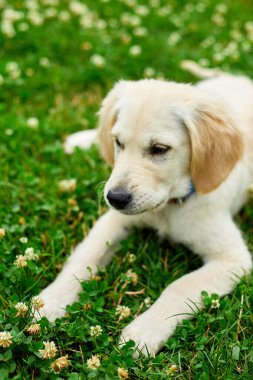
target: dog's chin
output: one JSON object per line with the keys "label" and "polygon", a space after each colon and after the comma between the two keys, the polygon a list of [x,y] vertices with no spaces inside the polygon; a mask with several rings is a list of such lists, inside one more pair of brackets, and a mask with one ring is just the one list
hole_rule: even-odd
{"label": "dog's chin", "polygon": [[115,209],[114,207],[110,206],[109,207],[125,215],[138,215],[154,211],[157,211],[161,209],[167,204],[167,200],[163,200],[159,202],[159,203],[151,205],[147,205],[141,208],[136,208],[132,207],[131,209],[131,206],[123,209]]}

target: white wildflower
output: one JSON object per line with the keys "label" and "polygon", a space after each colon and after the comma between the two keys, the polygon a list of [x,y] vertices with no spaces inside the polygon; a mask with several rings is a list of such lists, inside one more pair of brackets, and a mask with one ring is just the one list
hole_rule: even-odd
{"label": "white wildflower", "polygon": [[131,281],[135,286],[138,282],[138,276],[134,271],[133,273],[132,269],[129,269],[126,273],[126,275],[129,281]]}
{"label": "white wildflower", "polygon": [[168,38],[167,40],[167,44],[170,46],[175,46],[181,39],[181,35],[177,32],[172,32]]}
{"label": "white wildflower", "polygon": [[3,238],[6,234],[5,229],[4,228],[0,228],[0,238]]}
{"label": "white wildflower", "polygon": [[39,63],[42,67],[46,67],[46,68],[50,66],[50,60],[46,57],[42,57],[39,59]]}
{"label": "white wildflower", "polygon": [[68,359],[68,355],[64,356],[62,356],[53,361],[51,365],[50,366],[55,372],[59,372],[64,368],[68,367],[70,365],[70,361]]}
{"label": "white wildflower", "polygon": [[176,371],[177,373],[179,369],[177,365],[172,364],[169,368],[167,372],[171,375],[176,373]]}
{"label": "white wildflower", "polygon": [[65,11],[60,11],[58,16],[60,21],[66,22],[67,21],[70,19],[70,15],[69,12]]}
{"label": "white wildflower", "polygon": [[22,268],[26,266],[27,266],[27,264],[26,257],[23,255],[18,255],[17,257],[16,255],[16,260],[14,261],[14,265],[18,267]]}
{"label": "white wildflower", "polygon": [[143,37],[147,35],[148,33],[148,32],[147,28],[143,27],[139,26],[141,27],[138,27],[133,30],[133,34],[138,37]]}
{"label": "white wildflower", "polygon": [[56,352],[58,351],[56,346],[54,342],[52,341],[46,341],[48,342],[43,342],[44,346],[44,349],[39,350],[42,356],[42,359],[50,359],[56,356]]}
{"label": "white wildflower", "polygon": [[28,309],[28,307],[25,303],[21,302],[19,302],[15,305],[15,309],[17,310],[16,316],[23,316],[27,313]]}
{"label": "white wildflower", "polygon": [[102,335],[102,329],[100,325],[94,325],[96,326],[91,326],[90,329],[90,334],[91,336],[96,338],[97,337],[101,335]]}
{"label": "white wildflower", "polygon": [[220,307],[220,304],[219,299],[213,299],[211,302],[211,307],[212,309],[216,309]]}
{"label": "white wildflower", "polygon": [[148,67],[144,69],[144,74],[143,72],[144,77],[149,78],[154,76],[155,74],[155,70],[153,68],[149,67]]}
{"label": "white wildflower", "polygon": [[70,179],[68,180],[61,180],[58,185],[60,191],[63,192],[72,192],[76,190],[76,180],[74,179]]}
{"label": "white wildflower", "polygon": [[133,56],[137,56],[141,54],[142,50],[140,46],[138,45],[133,45],[129,50],[129,54]]}
{"label": "white wildflower", "polygon": [[5,131],[5,133],[7,136],[11,136],[14,132],[11,128],[7,128]]}
{"label": "white wildflower", "polygon": [[106,62],[104,57],[98,54],[95,54],[90,57],[90,61],[94,66],[99,67],[99,68],[104,67]]}
{"label": "white wildflower", "polygon": [[25,257],[28,261],[29,260],[33,261],[38,259],[38,254],[35,254],[34,249],[33,247],[28,247],[25,251]]}
{"label": "white wildflower", "polygon": [[69,6],[70,11],[75,15],[82,15],[86,13],[87,13],[88,9],[86,5],[81,3],[82,2],[76,1],[70,1]]}
{"label": "white wildflower", "polygon": [[19,23],[17,26],[18,30],[22,32],[24,32],[28,30],[29,28],[29,24],[25,22],[21,22],[23,23]]}
{"label": "white wildflower", "polygon": [[151,298],[150,297],[146,297],[144,300],[144,303],[147,308],[149,308],[151,306],[152,302]]}
{"label": "white wildflower", "polygon": [[100,365],[101,364],[98,355],[92,355],[92,357],[91,358],[87,360],[87,365],[89,369],[97,369]]}
{"label": "white wildflower", "polygon": [[26,237],[22,237],[19,239],[22,244],[27,244],[28,240],[28,238]]}
{"label": "white wildflower", "polygon": [[137,14],[141,16],[146,16],[148,15],[150,11],[148,7],[144,5],[140,5],[136,7],[135,10],[136,14]]}
{"label": "white wildflower", "polygon": [[6,348],[10,346],[12,342],[12,337],[11,333],[3,331],[1,332],[0,333],[0,347],[2,347]]}
{"label": "white wildflower", "polygon": [[39,311],[45,304],[43,299],[39,296],[34,296],[31,301],[33,309],[36,311]]}
{"label": "white wildflower", "polygon": [[26,123],[29,128],[35,129],[37,128],[39,124],[39,120],[35,117],[31,117],[27,119]]}
{"label": "white wildflower", "polygon": [[129,378],[128,374],[128,370],[124,368],[118,367],[117,373],[118,371],[118,377],[119,375],[120,379],[127,379]]}
{"label": "white wildflower", "polygon": [[130,254],[129,253],[128,258],[129,263],[131,263],[135,262],[136,258],[136,255],[134,254]]}
{"label": "white wildflower", "polygon": [[7,62],[5,69],[6,67],[6,70],[11,78],[14,79],[19,78],[21,74],[21,71],[19,67],[18,63],[14,62],[9,62],[8,64]]}
{"label": "white wildflower", "polygon": [[116,310],[115,314],[118,315],[120,320],[129,316],[131,312],[131,309],[129,307],[125,306],[118,305],[116,309]]}
{"label": "white wildflower", "polygon": [[39,333],[41,329],[39,324],[34,323],[29,326],[27,326],[26,331],[29,332],[27,333],[31,335],[35,335]]}

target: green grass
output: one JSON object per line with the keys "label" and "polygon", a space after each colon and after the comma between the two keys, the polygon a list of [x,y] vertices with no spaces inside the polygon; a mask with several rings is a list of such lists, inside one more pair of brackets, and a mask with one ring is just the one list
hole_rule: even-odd
{"label": "green grass", "polygon": [[[0,379],[118,379],[117,367],[127,368],[130,379],[253,379],[253,276],[243,279],[232,294],[223,298],[218,309],[210,309],[210,297],[205,299],[206,309],[191,320],[183,323],[156,358],[132,359],[132,342],[121,350],[116,346],[121,329],[139,312],[145,310],[144,299],[149,296],[154,301],[167,284],[201,265],[199,259],[183,247],[164,242],[159,245],[153,231],[133,231],[130,237],[123,242],[107,270],[100,273],[101,279],[83,283],[83,291],[79,302],[68,308],[69,316],[52,324],[44,318],[40,321],[41,333],[31,336],[24,330],[31,322],[32,316],[17,317],[14,305],[21,301],[30,304],[31,298],[53,280],[70,251],[83,237],[106,208],[101,197],[101,184],[109,177],[110,169],[101,159],[95,147],[86,152],[77,151],[71,157],[64,154],[61,144],[65,136],[81,129],[95,128],[100,101],[117,79],[142,79],[150,66],[154,71],[154,76],[186,82],[196,79],[179,69],[181,59],[193,59],[212,67],[219,66],[230,71],[252,76],[253,63],[252,46],[253,37],[252,24],[246,24],[251,18],[253,9],[251,0],[225,1],[227,12],[220,6],[217,18],[216,0],[190,3],[186,1],[160,1],[160,6],[154,7],[155,1],[139,1],[147,8],[138,8],[135,1],[84,1],[91,13],[85,11],[84,20],[90,27],[81,27],[79,23],[81,16],[69,11],[69,1],[32,1],[12,0],[1,7],[2,27],[7,16],[6,8],[11,7],[22,12],[22,19],[13,23],[16,34],[9,37],[0,31],[0,112],[0,226],[6,230],[6,236],[0,239],[0,331],[10,331],[14,342],[7,348],[0,347]],[[39,353],[44,341],[54,341],[59,350],[57,357],[68,354],[71,365],[57,374],[49,367],[53,359],[43,360]],[[253,247],[253,202],[246,206],[237,219],[250,249]],[[22,269],[14,265],[16,255],[23,254],[27,246],[39,253],[39,259]],[[78,188],[72,194],[59,193],[58,181],[75,177]],[[123,305],[131,307],[131,316],[119,322],[114,310],[121,296]],[[125,273],[131,268],[139,277],[137,285],[130,284],[124,289]],[[101,366],[96,370],[88,369],[86,360],[95,354],[99,355]],[[41,25],[33,25],[31,21],[31,8],[38,3],[37,13],[44,19]],[[104,333],[95,340],[89,333],[90,326],[100,324]],[[99,54],[106,60],[103,67],[96,67],[90,59],[93,54]],[[40,122],[34,130],[26,124],[29,117],[36,117]],[[129,51],[136,44],[143,50],[139,56],[130,56]],[[18,64],[19,70],[11,74],[8,69],[13,61]],[[147,10],[148,14],[133,18],[126,16]],[[137,291],[145,289],[145,294],[129,295],[125,291]],[[29,239],[25,246],[18,240],[24,235]],[[63,12],[68,10],[69,20],[62,22]],[[129,254],[136,254],[136,259],[132,264],[129,260]],[[69,197],[76,200],[76,207],[68,203]],[[137,36],[144,31],[137,27],[145,27],[146,36]],[[84,304],[92,304],[92,309],[84,310]],[[170,373],[172,364],[177,366],[175,372]]]}

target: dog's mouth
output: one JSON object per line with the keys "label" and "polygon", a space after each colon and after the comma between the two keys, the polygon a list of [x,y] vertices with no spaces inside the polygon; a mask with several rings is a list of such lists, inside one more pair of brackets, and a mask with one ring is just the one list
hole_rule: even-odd
{"label": "dog's mouth", "polygon": [[[126,215],[138,215],[146,213],[146,212],[155,211],[164,206],[167,204],[167,200],[162,200],[162,201],[150,207],[149,207],[142,209],[135,208],[131,207],[123,209],[117,210],[118,211],[123,214]],[[112,206],[109,207],[113,208]]]}

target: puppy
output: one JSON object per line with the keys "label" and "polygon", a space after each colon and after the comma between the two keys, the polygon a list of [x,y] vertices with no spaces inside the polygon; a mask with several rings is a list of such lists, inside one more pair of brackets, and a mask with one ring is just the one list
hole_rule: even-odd
{"label": "puppy", "polygon": [[112,257],[115,245],[126,237],[131,226],[148,226],[154,228],[160,236],[185,245],[201,257],[203,264],[201,268],[180,278],[168,286],[150,308],[131,322],[122,332],[121,343],[132,339],[143,354],[155,355],[173,333],[176,326],[202,307],[201,291],[223,295],[230,293],[243,275],[249,273],[252,267],[251,256],[239,231],[232,218],[246,202],[248,189],[253,180],[253,83],[245,77],[224,74],[214,70],[206,70],[191,62],[185,62],[184,67],[196,74],[209,79],[201,82],[195,86],[157,80],[121,81],[117,83],[102,103],[98,131],[82,132],[69,137],[65,145],[66,152],[71,152],[74,146],[87,147],[97,138],[103,156],[113,167],[112,173],[105,187],[104,194],[110,210],[98,220],[85,240],[79,244],[54,282],[41,293],[45,303],[42,313],[51,321],[64,315],[66,306],[77,300],[81,287],[78,281],[89,279],[89,266],[95,274],[97,266],[107,264]]}

